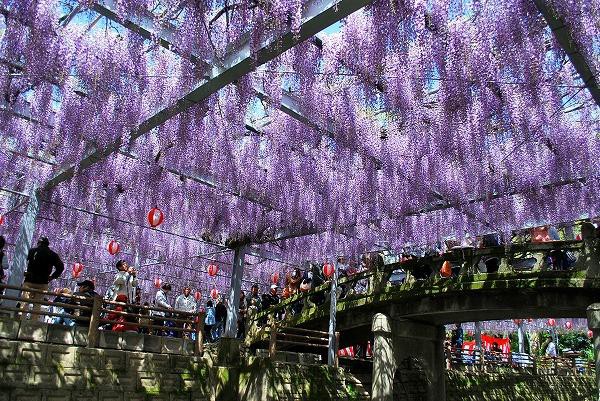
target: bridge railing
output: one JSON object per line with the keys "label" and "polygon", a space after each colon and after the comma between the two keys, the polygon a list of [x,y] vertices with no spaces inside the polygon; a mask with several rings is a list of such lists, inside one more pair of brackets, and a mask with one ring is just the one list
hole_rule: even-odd
{"label": "bridge railing", "polygon": [[[102,335],[125,333],[136,333],[142,336],[157,333],[159,337],[167,337],[168,332],[178,333],[177,337],[194,338],[194,354],[201,354],[203,350],[203,339],[204,313],[193,313],[157,307],[103,300],[100,296],[89,297],[67,294],[59,294],[44,290],[0,284],[0,314],[10,317],[13,322],[20,323],[15,332],[6,332],[0,329],[0,337],[12,339],[32,340],[31,336],[26,338],[22,335],[24,323],[34,328],[46,327],[44,331],[49,332],[60,327],[71,328],[81,334],[85,333],[85,339],[80,345],[95,347],[111,348],[110,344],[99,344]],[[49,333],[48,337],[35,337],[33,341],[46,342],[54,342],[59,341],[60,336],[52,336]],[[8,295],[3,292],[7,289],[14,290],[20,295]],[[17,306],[9,306],[3,301],[11,301]],[[38,294],[34,300],[26,293]],[[47,299],[59,297],[62,302]]]}
{"label": "bridge railing", "polygon": [[[280,327],[282,326],[282,321],[289,320],[291,317],[299,315],[305,310],[324,305],[330,302],[331,281],[327,281],[322,284],[309,291],[297,293],[282,301],[278,304],[254,314],[248,314],[247,334],[246,339],[253,339],[259,337],[266,339],[269,335],[269,327],[268,322],[270,317],[274,317]],[[342,278],[338,281],[337,299],[349,299],[357,297],[362,297],[373,292],[374,288],[373,278],[378,274],[378,270],[366,270],[350,276]]]}
{"label": "bridge railing", "polygon": [[[304,352],[307,350],[315,354],[326,355],[328,348],[328,332],[294,327],[286,327],[279,324],[272,315],[269,322],[270,337],[269,344],[269,357],[275,361],[278,349],[285,350],[292,347],[296,350],[300,349]],[[334,351],[334,366],[338,367],[338,353],[336,347]],[[335,333],[336,339],[335,344],[339,344],[339,332]]]}
{"label": "bridge railing", "polygon": [[560,356],[555,357],[543,356],[535,357],[528,354],[507,352],[499,352],[475,349],[463,349],[452,347],[446,348],[446,360],[448,369],[462,369],[480,371],[486,371],[506,368],[531,371],[539,375],[560,375],[593,374],[595,370],[594,362],[588,361],[581,358],[577,358]]}
{"label": "bridge railing", "polygon": [[[407,275],[403,285],[399,287],[400,291],[413,289],[413,284],[418,283],[419,288],[438,285],[442,282],[450,282],[456,280],[492,278],[496,275],[512,275],[516,278],[523,276],[530,277],[532,273],[540,274],[561,275],[561,271],[584,271],[594,264],[598,264],[598,252],[597,239],[592,243],[581,241],[553,241],[540,243],[513,244],[483,248],[456,248],[444,254],[403,260],[385,265],[381,256],[371,269],[338,280],[338,297],[348,301],[368,297],[383,291],[391,285],[390,278],[395,271],[402,271]],[[248,317],[246,343],[249,344],[258,339],[266,339],[268,332],[266,325],[269,316],[274,316],[279,320],[290,320],[308,309],[315,313],[315,308],[329,303],[331,283],[329,281],[311,290],[294,295],[276,305]],[[452,264],[452,277],[442,278],[439,271],[446,260]],[[303,323],[298,319],[293,319],[294,324]]]}

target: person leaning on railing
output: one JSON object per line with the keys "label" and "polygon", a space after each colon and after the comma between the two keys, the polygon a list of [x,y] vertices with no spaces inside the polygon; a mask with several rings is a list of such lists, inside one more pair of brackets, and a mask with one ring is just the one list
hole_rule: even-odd
{"label": "person leaning on railing", "polygon": [[41,309],[41,304],[34,301],[41,301],[43,297],[43,293],[26,291],[27,288],[42,291],[47,291],[49,282],[54,279],[58,279],[64,270],[64,265],[59,256],[49,248],[49,239],[41,236],[37,243],[37,247],[30,249],[27,259],[27,267],[23,284],[23,296],[24,300],[21,305],[22,313],[22,318],[26,318],[29,304],[26,300],[29,299],[33,301],[33,309],[31,315],[33,320],[39,318],[39,313]]}
{"label": "person leaning on railing", "polygon": [[[59,290],[59,292],[53,302],[55,303],[72,304],[71,291],[69,288],[63,288]],[[68,326],[72,326],[76,323],[72,318],[61,316],[55,316],[53,319],[53,324],[62,324]],[[70,308],[58,306],[53,307],[55,313],[74,315],[74,309]]]}
{"label": "person leaning on railing", "polygon": [[[76,298],[72,298],[71,303],[78,305],[90,307],[90,310],[79,310],[79,316],[75,318],[75,324],[79,326],[89,326],[89,319],[92,315],[91,307],[93,307],[93,301],[95,297],[100,297],[100,295],[95,292],[95,284],[90,280],[84,280],[84,281],[77,283],[78,291],[73,294]],[[85,320],[80,318],[88,318]],[[80,299],[81,297],[86,299]]]}
{"label": "person leaning on railing", "polygon": [[[195,313],[197,308],[196,300],[191,294],[191,288],[186,286],[183,290],[183,293],[179,295],[176,299],[175,304],[175,309],[179,311],[191,313]],[[177,327],[188,329],[192,328],[192,322],[180,322]],[[176,332],[177,337],[182,336],[188,338],[190,333],[188,332]],[[185,314],[180,314],[177,316],[181,319],[189,319],[191,315]]]}

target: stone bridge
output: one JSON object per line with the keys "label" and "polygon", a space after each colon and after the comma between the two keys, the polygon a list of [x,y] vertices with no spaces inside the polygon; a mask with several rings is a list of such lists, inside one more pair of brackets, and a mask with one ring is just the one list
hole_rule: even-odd
{"label": "stone bridge", "polygon": [[[426,376],[423,400],[445,400],[444,379],[444,324],[455,322],[521,318],[567,317],[586,317],[586,311],[590,305],[600,302],[600,285],[599,242],[595,238],[582,241],[559,241],[536,244],[517,244],[479,249],[461,248],[440,256],[400,261],[384,264],[382,260],[373,269],[339,281],[339,285],[350,289],[348,295],[337,300],[336,330],[340,332],[339,347],[346,347],[374,338],[373,400],[391,400],[395,390],[392,385],[398,369],[413,359]],[[329,293],[331,283],[327,283],[308,293],[297,295],[268,310],[257,314],[250,323],[247,344],[256,348],[268,340],[269,328],[256,323],[275,312],[286,311],[286,318],[277,325],[323,330],[327,330],[330,312]],[[401,269],[407,274],[405,282],[396,286],[389,282],[392,273]],[[450,262],[455,275],[450,278],[441,278],[439,271],[445,261]],[[365,292],[352,292],[352,288],[362,281],[369,281]],[[293,304],[303,303],[303,309],[297,314],[291,314]],[[599,329],[590,322],[597,349]],[[326,301],[319,305],[312,302],[320,295]],[[480,273],[486,266],[498,271],[492,273]]]}

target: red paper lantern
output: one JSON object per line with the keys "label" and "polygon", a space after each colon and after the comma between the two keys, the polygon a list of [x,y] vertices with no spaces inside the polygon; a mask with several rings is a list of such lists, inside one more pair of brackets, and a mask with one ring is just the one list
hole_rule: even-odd
{"label": "red paper lantern", "polygon": [[279,272],[275,272],[271,274],[271,283],[274,284],[278,284],[280,277],[280,276]]}
{"label": "red paper lantern", "polygon": [[115,255],[120,251],[120,245],[117,241],[113,240],[111,240],[108,244],[107,249],[110,254],[114,256]]}
{"label": "red paper lantern", "polygon": [[5,220],[5,219],[4,215],[0,215],[0,226],[4,224]]}
{"label": "red paper lantern", "polygon": [[215,288],[213,288],[210,292],[210,294],[211,298],[215,300],[217,299],[219,295],[219,291]]}
{"label": "red paper lantern", "polygon": [[73,273],[77,273],[78,274],[82,272],[84,268],[84,266],[82,263],[76,262],[74,264],[72,269]]}
{"label": "red paper lantern", "polygon": [[200,291],[196,291],[194,295],[195,300],[198,301],[201,299],[201,295],[202,295]]}
{"label": "red paper lantern", "polygon": [[591,338],[589,339],[593,338],[593,332],[592,330],[588,330],[587,334],[588,338]]}
{"label": "red paper lantern", "polygon": [[161,288],[162,284],[162,280],[159,278],[155,278],[154,281],[154,285],[157,289],[160,288]]}
{"label": "red paper lantern", "polygon": [[572,328],[572,323],[571,321],[567,321],[565,324],[565,328],[569,330]]}
{"label": "red paper lantern", "polygon": [[218,266],[215,264],[210,264],[207,269],[209,275],[212,277],[216,276],[218,271]]}
{"label": "red paper lantern", "polygon": [[549,320],[548,318],[547,324],[552,327],[554,327],[556,323],[555,319],[550,318]]}
{"label": "red paper lantern", "polygon": [[444,261],[440,270],[440,275],[445,278],[451,277],[452,275],[452,266],[450,262],[448,261]]}
{"label": "red paper lantern", "polygon": [[325,277],[330,278],[334,273],[334,265],[330,263],[326,262],[323,266],[323,268],[322,270]]}
{"label": "red paper lantern", "polygon": [[155,207],[148,212],[147,219],[149,223],[152,228],[155,228],[161,224],[164,220],[164,213],[159,209]]}

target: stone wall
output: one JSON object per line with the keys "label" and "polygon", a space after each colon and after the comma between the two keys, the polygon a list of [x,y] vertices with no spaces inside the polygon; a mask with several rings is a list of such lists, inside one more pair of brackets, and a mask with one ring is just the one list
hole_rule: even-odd
{"label": "stone wall", "polygon": [[481,372],[447,371],[446,378],[447,401],[511,401],[515,400],[538,401],[597,401],[595,397],[596,392],[594,376],[580,375],[564,376],[540,375],[512,372]]}
{"label": "stone wall", "polygon": [[359,382],[342,369],[335,369],[320,365],[304,365],[272,362],[262,358],[250,358],[233,366],[219,366],[214,353],[207,352],[203,357],[118,350],[0,340],[0,401],[156,401],[201,401],[238,400],[242,401],[297,400],[368,400]]}

